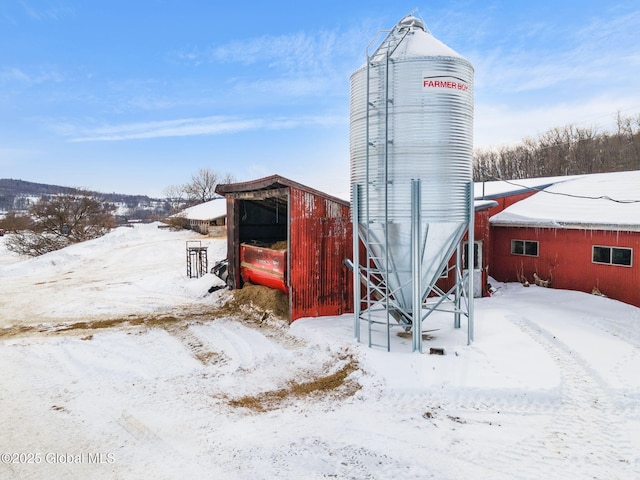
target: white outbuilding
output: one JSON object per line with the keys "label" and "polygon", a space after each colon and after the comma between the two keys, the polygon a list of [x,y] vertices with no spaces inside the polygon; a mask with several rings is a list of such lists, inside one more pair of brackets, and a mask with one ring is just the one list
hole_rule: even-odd
{"label": "white outbuilding", "polygon": [[207,202],[190,207],[174,215],[174,217],[182,217],[188,220],[190,228],[203,234],[213,236],[222,236],[226,235],[226,216],[227,212],[226,201],[224,197],[218,197]]}

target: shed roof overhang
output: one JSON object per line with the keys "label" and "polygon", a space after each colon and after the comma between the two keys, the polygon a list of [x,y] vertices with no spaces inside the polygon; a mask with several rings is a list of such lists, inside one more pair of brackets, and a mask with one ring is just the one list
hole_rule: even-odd
{"label": "shed roof overhang", "polygon": [[338,198],[278,175],[270,176],[250,181],[227,184],[218,184],[215,192],[228,198],[233,198],[257,200],[277,196],[281,196],[286,194],[289,187],[294,188],[344,205],[349,207],[349,202]]}

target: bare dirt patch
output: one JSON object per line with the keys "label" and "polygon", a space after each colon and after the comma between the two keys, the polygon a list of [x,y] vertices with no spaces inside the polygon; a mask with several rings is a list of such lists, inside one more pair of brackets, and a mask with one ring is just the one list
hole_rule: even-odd
{"label": "bare dirt patch", "polygon": [[347,362],[335,372],[327,375],[316,377],[304,382],[290,381],[286,387],[276,390],[264,392],[257,395],[251,395],[229,400],[228,404],[235,408],[246,408],[258,412],[263,412],[278,409],[289,400],[314,396],[322,396],[331,395],[343,398],[353,396],[361,387],[356,381],[348,378],[352,373],[358,369],[358,363],[351,355],[347,355],[340,360]]}
{"label": "bare dirt patch", "polygon": [[187,309],[179,311],[163,313],[152,315],[130,315],[123,317],[51,324],[31,325],[17,325],[0,329],[0,339],[25,336],[36,334],[43,334],[58,335],[62,334],[71,335],[75,334],[82,335],[84,339],[90,339],[92,332],[114,328],[170,328],[174,326],[183,325],[186,321],[211,320],[216,318],[217,308],[193,310]]}
{"label": "bare dirt patch", "polygon": [[[97,331],[119,328],[140,331],[151,328],[162,328],[172,333],[193,323],[205,323],[224,317],[229,317],[253,328],[260,328],[264,335],[290,348],[294,348],[304,343],[288,333],[289,323],[289,314],[288,297],[280,291],[263,286],[246,284],[244,288],[225,292],[208,304],[169,310],[150,314],[130,315],[119,317],[90,319],[79,321],[30,325],[16,325],[0,329],[0,339],[40,335],[77,335],[84,339],[91,339],[93,334]],[[198,352],[198,359],[204,363],[210,363],[216,360],[214,355],[207,352]]]}

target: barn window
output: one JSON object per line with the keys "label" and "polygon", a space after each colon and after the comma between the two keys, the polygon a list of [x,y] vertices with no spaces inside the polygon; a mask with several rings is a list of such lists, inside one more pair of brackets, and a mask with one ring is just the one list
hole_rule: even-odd
{"label": "barn window", "polygon": [[592,262],[597,263],[626,266],[632,266],[632,249],[628,248],[623,248],[600,246],[593,246],[592,255]]}
{"label": "barn window", "polygon": [[511,240],[511,254],[516,255],[534,256],[538,256],[538,241],[516,240]]}

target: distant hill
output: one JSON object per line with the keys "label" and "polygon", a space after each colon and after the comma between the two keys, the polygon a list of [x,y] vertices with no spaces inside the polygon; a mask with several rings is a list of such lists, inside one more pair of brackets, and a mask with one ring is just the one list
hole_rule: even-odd
{"label": "distant hill", "polygon": [[[56,185],[45,184],[13,179],[0,179],[0,196],[13,195],[28,195],[37,196],[74,193],[82,191],[81,189]],[[160,201],[160,199],[154,199],[145,195],[131,195],[112,193],[107,194],[99,192],[91,191],[89,192],[108,201],[130,201],[134,200],[141,201],[151,201],[153,200]]]}
{"label": "distant hill", "polygon": [[[25,212],[41,198],[61,194],[71,194],[81,192],[81,189],[62,186],[38,183],[15,179],[0,179],[0,215],[10,211]],[[114,193],[104,193],[91,191],[90,193],[117,207],[117,214],[120,220],[152,220],[164,217],[168,215],[171,207],[165,199],[152,198],[145,195],[130,195]]]}

